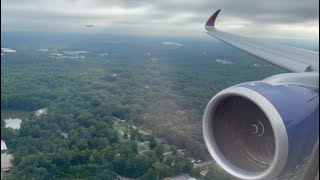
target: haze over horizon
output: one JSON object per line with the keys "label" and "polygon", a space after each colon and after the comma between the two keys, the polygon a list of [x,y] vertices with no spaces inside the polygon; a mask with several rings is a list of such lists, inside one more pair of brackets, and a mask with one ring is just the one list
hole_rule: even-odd
{"label": "haze over horizon", "polygon": [[[319,41],[319,1],[315,0],[300,1],[296,0],[286,0],[279,2],[275,0],[265,2],[245,0],[240,2],[228,0],[223,1],[211,0],[204,0],[200,2],[189,0],[167,0],[152,2],[145,0],[132,1],[126,0],[115,0],[106,2],[101,0],[83,1],[85,0],[58,0],[53,2],[41,0],[27,0],[23,1],[17,0],[1,1],[1,32],[14,31],[41,32],[60,32],[120,34],[161,36],[166,35],[174,36],[203,37],[207,36],[204,29],[204,25],[210,15],[217,9],[222,9],[221,13],[217,21],[217,28],[230,32],[252,37],[263,38],[299,39],[314,40]],[[93,24],[94,28],[86,28],[85,24]]]}

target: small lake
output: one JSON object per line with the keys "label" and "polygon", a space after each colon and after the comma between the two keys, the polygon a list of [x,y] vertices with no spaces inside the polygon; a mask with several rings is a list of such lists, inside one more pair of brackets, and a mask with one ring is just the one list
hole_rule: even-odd
{"label": "small lake", "polygon": [[4,119],[6,128],[10,127],[17,130],[20,128],[20,125],[22,121],[30,117],[31,113],[32,112],[16,110],[12,110],[4,109],[6,110],[1,110],[1,119]]}
{"label": "small lake", "polygon": [[6,128],[10,127],[10,128],[18,130],[19,128],[20,130],[20,125],[22,121],[21,119],[15,118],[14,119],[10,118],[8,119],[3,120],[5,121],[5,126]]}

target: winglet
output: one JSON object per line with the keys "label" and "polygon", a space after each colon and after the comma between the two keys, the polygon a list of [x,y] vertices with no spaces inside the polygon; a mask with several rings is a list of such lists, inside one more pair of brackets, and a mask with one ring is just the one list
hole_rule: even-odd
{"label": "winglet", "polygon": [[215,27],[215,22],[218,15],[221,10],[220,8],[219,10],[218,10],[210,17],[206,23],[205,27],[206,29],[207,31],[209,27]]}

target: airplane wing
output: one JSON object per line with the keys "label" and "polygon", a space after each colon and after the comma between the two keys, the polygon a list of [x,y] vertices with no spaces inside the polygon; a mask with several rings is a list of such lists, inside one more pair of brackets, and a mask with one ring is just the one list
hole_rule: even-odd
{"label": "airplane wing", "polygon": [[[218,10],[208,20],[205,27],[208,34],[243,51],[276,65],[293,72],[278,74],[259,81],[242,83],[225,89],[214,96],[208,103],[203,116],[203,137],[209,152],[216,162],[228,173],[239,179],[261,180],[266,179],[290,179],[294,176],[303,176],[304,180],[319,177],[319,161],[317,161],[319,152],[319,109],[319,57],[318,53],[283,45],[276,45],[262,41],[236,35],[215,29],[215,22],[220,10]],[[255,134],[260,130],[261,134]]]}
{"label": "airplane wing", "polygon": [[218,10],[211,16],[207,22],[205,27],[208,34],[224,42],[241,50],[271,63],[278,66],[293,72],[300,72],[319,71],[319,53],[310,51],[293,47],[282,45],[277,45],[273,44],[250,38],[240,36],[218,30],[215,27],[215,22],[220,10]]}

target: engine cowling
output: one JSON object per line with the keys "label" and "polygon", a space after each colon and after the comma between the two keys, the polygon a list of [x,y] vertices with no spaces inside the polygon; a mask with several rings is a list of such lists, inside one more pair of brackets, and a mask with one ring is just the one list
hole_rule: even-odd
{"label": "engine cowling", "polygon": [[203,122],[203,134],[206,145],[211,155],[218,164],[226,171],[237,178],[244,179],[266,179],[268,180],[280,177],[285,177],[295,173],[303,169],[311,154],[319,133],[319,94],[317,89],[294,84],[274,85],[263,82],[248,82],[225,89],[213,97],[209,102],[204,113]]}

